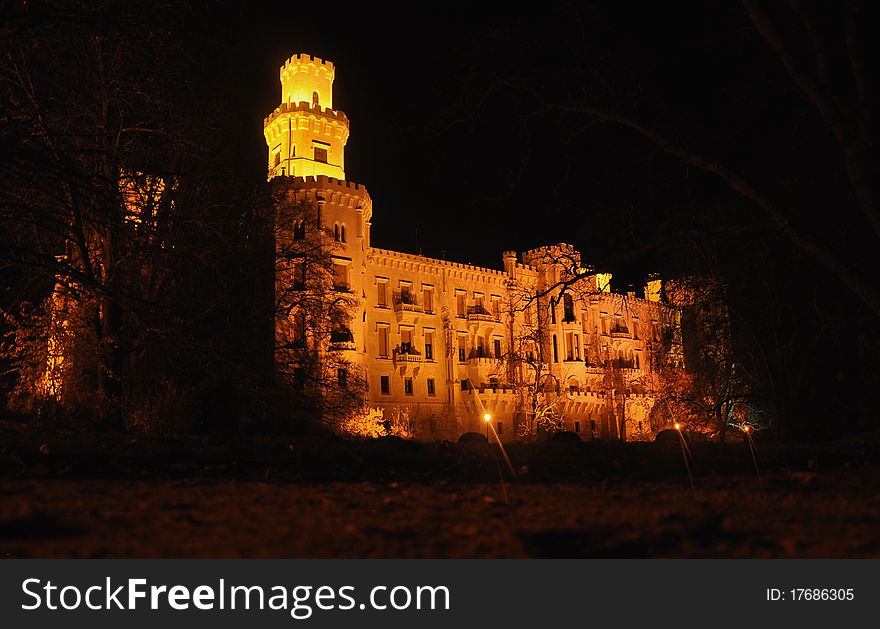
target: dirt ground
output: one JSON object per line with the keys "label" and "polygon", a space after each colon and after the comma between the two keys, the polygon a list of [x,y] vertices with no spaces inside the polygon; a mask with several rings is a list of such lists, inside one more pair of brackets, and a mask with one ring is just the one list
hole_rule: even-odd
{"label": "dirt ground", "polygon": [[746,444],[691,444],[695,489],[691,489],[679,444],[510,444],[507,449],[519,480],[507,472],[497,448],[440,443],[418,444],[389,440],[309,444],[281,439],[155,439],[142,436],[47,433],[0,426],[0,557],[267,557],[272,558],[359,557],[880,557],[880,435],[820,446],[760,444],[760,482]]}
{"label": "dirt ground", "polygon": [[300,484],[187,479],[164,481],[38,479],[3,482],[0,506],[0,557],[668,557],[880,557],[880,495],[877,476],[837,472],[824,475],[806,473],[769,475],[762,490],[754,477],[702,480],[694,493],[686,483],[648,483],[472,484],[380,482]]}

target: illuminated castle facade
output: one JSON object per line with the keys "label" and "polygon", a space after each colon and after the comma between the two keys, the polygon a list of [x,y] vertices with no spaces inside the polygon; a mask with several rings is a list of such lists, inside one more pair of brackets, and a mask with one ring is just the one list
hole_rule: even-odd
{"label": "illuminated castle facade", "polygon": [[[413,420],[430,422],[449,438],[465,432],[486,432],[485,417],[504,441],[546,416],[583,439],[619,437],[622,418],[627,438],[651,438],[656,377],[662,365],[679,360],[677,315],[659,301],[659,284],[650,282],[643,298],[610,292],[610,274],[584,274],[579,253],[563,243],[522,253],[504,251],[501,269],[491,269],[373,247],[371,236],[372,201],[365,187],[345,179],[344,150],[349,134],[349,121],[343,112],[333,109],[333,63],[301,53],[288,59],[280,70],[283,102],[264,121],[269,178],[290,192],[287,198],[310,202],[318,208],[318,227],[331,242],[336,286],[354,297],[357,304],[345,335],[332,340],[322,351],[343,352],[349,361],[364,368],[369,406],[391,412],[404,409]],[[557,284],[576,275],[580,278],[563,290]]]}

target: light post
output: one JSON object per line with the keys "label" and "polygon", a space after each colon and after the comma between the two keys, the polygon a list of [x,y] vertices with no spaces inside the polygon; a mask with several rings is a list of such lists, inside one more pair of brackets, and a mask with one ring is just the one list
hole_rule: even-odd
{"label": "light post", "polygon": [[483,419],[486,424],[486,430],[487,444],[489,441],[489,424],[491,421],[492,417],[490,413],[487,412],[483,414]]}

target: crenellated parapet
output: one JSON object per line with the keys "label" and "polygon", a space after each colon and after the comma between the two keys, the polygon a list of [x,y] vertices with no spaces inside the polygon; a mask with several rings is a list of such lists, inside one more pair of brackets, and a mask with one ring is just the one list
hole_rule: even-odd
{"label": "crenellated parapet", "polygon": [[292,73],[307,70],[316,72],[321,71],[328,72],[331,76],[335,75],[335,67],[332,62],[310,54],[303,53],[293,55],[287,59],[281,69],[282,74],[285,72]]}
{"label": "crenellated parapet", "polygon": [[372,248],[368,254],[368,259],[378,266],[382,266],[427,274],[444,272],[450,277],[467,281],[482,282],[504,288],[508,275],[503,271],[495,269],[412,254],[377,248]]}
{"label": "crenellated parapet", "polygon": [[299,102],[283,103],[264,119],[264,126],[267,126],[277,117],[282,114],[290,114],[297,113],[307,116],[311,116],[315,118],[329,119],[337,122],[347,130],[350,128],[349,118],[341,111],[315,105],[306,101]]}
{"label": "crenellated parapet", "polygon": [[289,191],[291,201],[300,201],[307,200],[315,203],[322,202],[341,208],[348,208],[362,211],[364,221],[370,221],[372,214],[372,200],[365,186],[355,182],[335,178],[323,175],[300,177],[277,177],[273,179],[274,184],[285,188]]}

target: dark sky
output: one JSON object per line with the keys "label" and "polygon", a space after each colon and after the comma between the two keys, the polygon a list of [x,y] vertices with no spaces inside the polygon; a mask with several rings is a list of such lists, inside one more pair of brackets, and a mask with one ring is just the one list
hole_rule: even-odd
{"label": "dark sky", "polygon": [[[503,249],[522,250],[564,240],[586,251],[586,262],[601,264],[619,248],[637,246],[639,237],[649,237],[640,226],[661,224],[668,207],[679,204],[716,204],[725,196],[716,183],[659,154],[648,142],[628,131],[582,119],[530,115],[538,105],[529,93],[568,97],[586,94],[612,99],[617,107],[636,107],[658,123],[679,125],[700,138],[707,131],[691,119],[693,110],[737,133],[762,133],[751,125],[739,130],[724,117],[744,96],[727,85],[754,70],[754,36],[738,3],[703,10],[700,3],[673,9],[619,3],[546,5],[545,13],[515,12],[512,5],[469,7],[448,5],[396,8],[369,5],[335,10],[329,3],[266,3],[259,5],[213,4],[198,21],[201,44],[216,52],[217,62],[205,70],[205,86],[234,103],[227,130],[241,167],[257,182],[265,169],[266,149],[262,135],[262,120],[280,101],[279,67],[292,53],[307,52],[335,62],[334,106],[347,114],[352,124],[345,157],[347,179],[367,185],[374,202],[373,245],[500,268]],[[635,275],[649,269],[621,269]]]}

